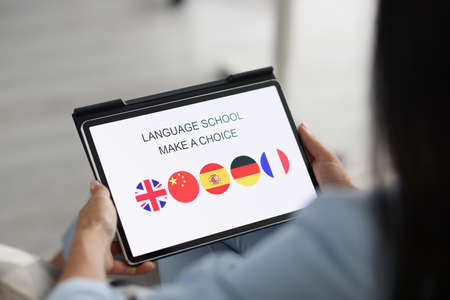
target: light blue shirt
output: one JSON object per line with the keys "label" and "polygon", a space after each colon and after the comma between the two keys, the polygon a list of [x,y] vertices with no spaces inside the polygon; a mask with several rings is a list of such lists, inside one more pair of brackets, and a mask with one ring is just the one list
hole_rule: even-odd
{"label": "light blue shirt", "polygon": [[[142,299],[277,299],[384,299],[390,294],[390,268],[391,252],[384,246],[383,239],[370,195],[348,191],[339,193],[335,192],[322,195],[308,207],[302,210],[294,220],[284,225],[243,255],[230,252],[224,255],[209,255],[184,270],[173,284],[150,290]],[[97,299],[124,299],[123,295],[108,285],[92,280],[77,278],[63,282],[54,289],[49,296],[48,300]]]}

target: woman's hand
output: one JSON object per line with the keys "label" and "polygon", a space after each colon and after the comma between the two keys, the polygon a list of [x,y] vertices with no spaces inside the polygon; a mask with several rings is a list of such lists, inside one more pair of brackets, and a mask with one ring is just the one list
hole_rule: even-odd
{"label": "woman's hand", "polygon": [[308,156],[311,162],[314,173],[321,187],[330,186],[339,186],[349,188],[355,188],[351,181],[338,157],[319,142],[310,132],[306,125],[302,123],[298,128],[298,132],[308,153]]}
{"label": "woman's hand", "polygon": [[94,279],[102,281],[106,281],[106,273],[111,274],[115,274],[134,275],[147,273],[155,268],[155,264],[151,262],[146,262],[136,267],[129,266],[125,263],[114,259],[114,256],[121,253],[118,242],[112,242],[116,228],[117,219],[115,210],[107,189],[97,181],[93,181],[90,186],[91,194],[91,198],[81,211],[78,220],[75,233],[67,262],[64,266],[60,281],[74,277],[82,277]]}
{"label": "woman's hand", "polygon": [[97,181],[91,181],[90,187],[91,197],[85,206],[81,209],[76,226],[76,231],[81,233],[94,231],[98,234],[97,238],[101,239],[106,245],[110,244],[114,237],[117,221],[117,217],[108,189]]}

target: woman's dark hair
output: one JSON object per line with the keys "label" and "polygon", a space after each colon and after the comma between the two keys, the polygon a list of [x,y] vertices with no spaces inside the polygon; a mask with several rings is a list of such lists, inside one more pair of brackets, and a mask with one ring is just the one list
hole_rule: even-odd
{"label": "woman's dark hair", "polygon": [[381,219],[394,252],[394,266],[392,299],[449,299],[450,295],[450,107],[449,79],[450,65],[450,28],[448,10],[444,1],[420,0],[380,0],[378,10],[377,29],[375,37],[374,92],[375,125],[381,138],[378,142],[385,144],[395,170],[399,179],[400,195],[394,199],[383,198],[386,203],[380,206],[388,209],[381,210]]}

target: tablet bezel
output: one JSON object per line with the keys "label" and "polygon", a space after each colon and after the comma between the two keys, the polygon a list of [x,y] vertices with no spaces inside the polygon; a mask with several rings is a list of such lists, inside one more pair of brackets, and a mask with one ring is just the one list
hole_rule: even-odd
{"label": "tablet bezel", "polygon": [[[224,97],[240,93],[272,86],[276,87],[278,94],[303,158],[312,182],[317,193],[319,187],[306,152],[300,139],[294,122],[285,98],[278,81],[274,79],[261,82],[225,89],[219,89],[216,91],[176,100],[171,100],[153,105],[150,104],[144,107],[84,121],[81,126],[82,136],[87,146],[87,151],[93,167],[96,177],[109,189],[108,183],[90,132],[90,127],[134,117],[202,102]],[[277,216],[231,229],[193,240],[189,241],[137,256],[133,256],[118,213],[117,231],[117,235],[123,251],[125,258],[130,265],[138,264],[148,260],[154,260],[168,256],[239,235],[252,231],[271,226],[290,220],[297,211]],[[111,198],[114,204],[113,195]]]}

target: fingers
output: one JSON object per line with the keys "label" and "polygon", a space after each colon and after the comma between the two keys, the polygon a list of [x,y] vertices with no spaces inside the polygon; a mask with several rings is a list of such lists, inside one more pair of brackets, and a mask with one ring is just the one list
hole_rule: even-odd
{"label": "fingers", "polygon": [[59,252],[55,254],[55,256],[51,259],[50,264],[58,268],[62,268],[64,265],[64,258],[62,250],[59,251]]}
{"label": "fingers", "polygon": [[136,274],[139,275],[147,273],[155,269],[156,268],[156,264],[153,262],[148,261],[143,263],[138,266],[137,266],[136,270]]}
{"label": "fingers", "polygon": [[155,263],[149,261],[141,264],[137,266],[129,266],[125,263],[121,261],[115,260],[114,259],[112,267],[108,273],[110,274],[121,275],[141,275],[149,272],[155,269],[156,266]]}
{"label": "fingers", "polygon": [[[149,272],[155,269],[156,266],[155,263],[149,261],[141,264],[137,266],[130,266],[123,262],[118,260],[113,260],[113,265],[108,273],[118,275],[141,275]],[[111,253],[113,257],[122,253],[119,243],[115,240],[111,245]]]}
{"label": "fingers", "polygon": [[310,155],[313,161],[315,160],[319,161],[328,160],[334,160],[335,158],[332,152],[328,150],[325,146],[323,146],[317,138],[311,134],[311,133],[304,123],[301,123],[298,128],[298,132],[304,145],[306,149]]}
{"label": "fingers", "polygon": [[106,198],[104,197],[109,198],[109,192],[107,188],[99,182],[95,180],[92,180],[90,184],[90,190],[92,198],[98,198],[96,197]]}
{"label": "fingers", "polygon": [[120,245],[117,241],[113,241],[111,245],[111,253],[113,257],[119,255],[123,254],[122,253],[122,251]]}

